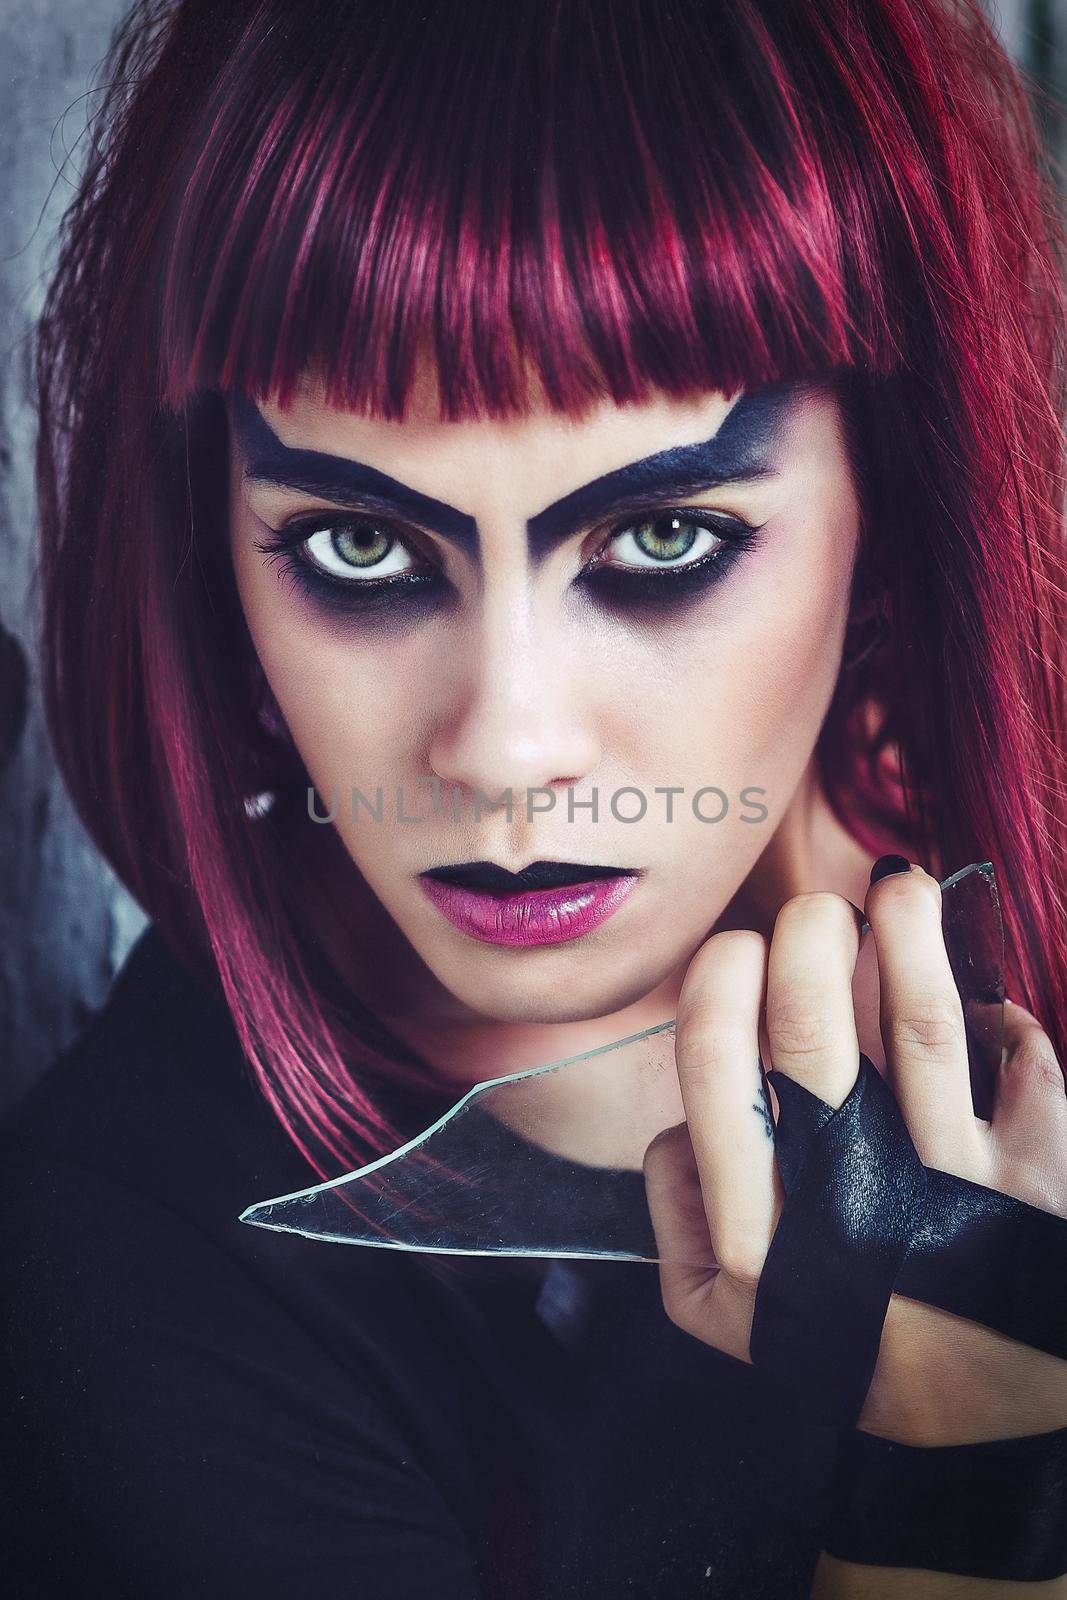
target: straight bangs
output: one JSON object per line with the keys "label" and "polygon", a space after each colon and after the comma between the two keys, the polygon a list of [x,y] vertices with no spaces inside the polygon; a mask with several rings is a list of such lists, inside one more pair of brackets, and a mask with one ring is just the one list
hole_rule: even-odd
{"label": "straight bangs", "polygon": [[578,414],[598,398],[626,404],[651,392],[726,391],[858,365],[874,377],[900,365],[899,339],[911,275],[896,243],[907,233],[870,114],[873,39],[836,40],[820,6],[780,4],[771,31],[765,7],[644,3],[477,3],[403,8],[366,0],[357,5],[298,7],[269,3],[252,8],[184,146],[196,153],[180,185],[164,276],[160,348],[166,405],[202,388],[277,394],[284,406],[309,368],[333,405],[392,420],[404,418],[418,373],[434,370],[444,418],[517,415],[530,406],[530,379],[550,408]]}

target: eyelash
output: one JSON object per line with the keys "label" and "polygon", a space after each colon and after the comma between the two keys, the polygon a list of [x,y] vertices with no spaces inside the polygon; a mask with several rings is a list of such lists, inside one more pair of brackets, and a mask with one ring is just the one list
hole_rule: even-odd
{"label": "eyelash", "polygon": [[[604,542],[576,580],[607,600],[638,606],[680,600],[723,579],[748,548],[758,543],[761,524],[751,524],[735,516],[701,507],[664,507],[637,513],[610,529]],[[428,599],[438,585],[439,573],[422,569],[379,579],[339,579],[324,572],[301,550],[315,534],[369,523],[392,540],[384,561],[397,543],[410,552],[410,543],[390,521],[372,514],[322,514],[298,518],[270,531],[273,539],[253,543],[272,562],[280,558],[284,575],[292,577],[304,594],[343,611],[378,607],[392,599]],[[723,542],[694,561],[664,567],[613,566],[602,560],[603,551],[621,536],[647,524],[672,518],[712,533]]]}

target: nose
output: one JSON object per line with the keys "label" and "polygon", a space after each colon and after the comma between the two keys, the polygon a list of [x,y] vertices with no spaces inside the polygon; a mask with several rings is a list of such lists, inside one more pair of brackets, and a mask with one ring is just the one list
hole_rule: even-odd
{"label": "nose", "polygon": [[575,784],[596,769],[600,756],[587,672],[582,669],[574,635],[560,618],[538,609],[529,592],[519,596],[513,591],[484,601],[477,622],[459,632],[452,657],[441,662],[444,702],[429,752],[430,767],[442,780],[475,789],[492,798],[510,789],[515,802],[521,803],[526,790]]}

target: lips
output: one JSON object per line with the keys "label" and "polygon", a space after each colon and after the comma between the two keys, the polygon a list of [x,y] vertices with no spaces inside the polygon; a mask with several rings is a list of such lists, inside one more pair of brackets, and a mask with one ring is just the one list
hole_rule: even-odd
{"label": "lips", "polygon": [[472,891],[498,895],[508,895],[563,887],[613,876],[632,875],[635,870],[618,867],[550,861],[537,861],[515,872],[488,861],[476,861],[429,869],[422,876],[431,880],[452,883]]}
{"label": "lips", "polygon": [[425,894],[454,926],[482,942],[523,947],[563,942],[584,936],[612,916],[636,886],[639,874],[636,869],[540,861],[515,873],[487,861],[430,869],[418,878]]}

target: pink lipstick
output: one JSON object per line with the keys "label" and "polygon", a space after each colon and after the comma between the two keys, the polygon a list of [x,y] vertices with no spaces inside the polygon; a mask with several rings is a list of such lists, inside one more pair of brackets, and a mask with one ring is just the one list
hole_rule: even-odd
{"label": "pink lipstick", "polygon": [[[579,939],[606,921],[621,905],[639,881],[637,872],[592,868],[589,879],[563,883],[557,886],[501,893],[449,880],[445,869],[419,875],[419,882],[424,892],[450,922],[466,934],[481,941],[515,947],[546,945]],[[453,876],[479,877],[479,873],[457,868]],[[522,883],[525,874],[504,874],[497,868],[496,873]],[[566,869],[557,875],[577,878],[576,869]],[[492,875],[487,872],[480,875],[484,880]],[[527,869],[527,881],[533,869]]]}

